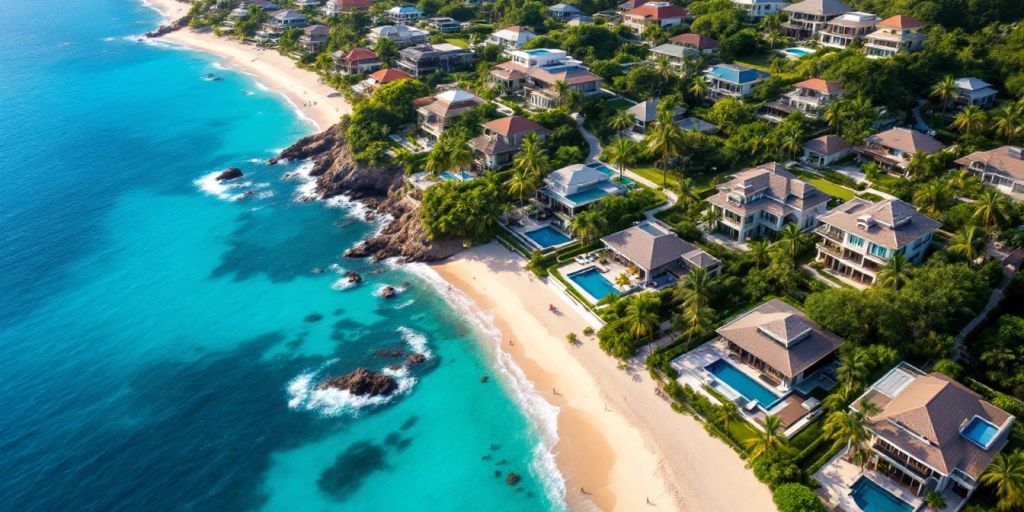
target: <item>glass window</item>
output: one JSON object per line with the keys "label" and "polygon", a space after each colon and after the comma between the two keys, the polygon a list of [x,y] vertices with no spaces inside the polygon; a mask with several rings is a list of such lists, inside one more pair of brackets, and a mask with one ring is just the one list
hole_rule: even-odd
{"label": "glass window", "polygon": [[887,257],[888,253],[888,249],[884,247],[879,246],[873,243],[869,244],[869,252],[873,255],[883,258]]}
{"label": "glass window", "polygon": [[854,235],[850,234],[849,233],[847,243],[852,246],[859,247],[863,247],[864,243],[864,239]]}

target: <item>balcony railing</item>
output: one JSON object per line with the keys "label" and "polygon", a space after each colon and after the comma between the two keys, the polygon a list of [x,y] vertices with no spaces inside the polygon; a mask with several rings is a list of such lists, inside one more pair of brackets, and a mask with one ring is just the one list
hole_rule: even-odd
{"label": "balcony railing", "polygon": [[841,231],[832,229],[827,226],[823,225],[815,229],[814,232],[824,237],[834,241],[841,244],[844,239],[844,235]]}

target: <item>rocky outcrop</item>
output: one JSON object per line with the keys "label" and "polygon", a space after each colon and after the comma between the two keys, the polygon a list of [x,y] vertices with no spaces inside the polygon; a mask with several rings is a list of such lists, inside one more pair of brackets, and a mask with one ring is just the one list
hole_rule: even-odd
{"label": "rocky outcrop", "polygon": [[147,32],[143,35],[147,38],[158,38],[167,34],[189,26],[191,19],[191,15],[186,15],[169,24],[160,26],[155,30]]}
{"label": "rocky outcrop", "polygon": [[418,353],[413,353],[406,358],[405,363],[406,366],[409,367],[415,366],[421,364],[426,361],[426,356],[422,354]]}
{"label": "rocky outcrop", "polygon": [[236,167],[230,167],[219,174],[216,178],[217,181],[229,181],[241,178],[245,175],[242,170]]}
{"label": "rocky outcrop", "polygon": [[386,286],[380,290],[380,297],[385,299],[389,299],[395,297],[398,293],[397,289],[391,286]]}
{"label": "rocky outcrop", "polygon": [[358,396],[379,396],[391,394],[398,388],[397,382],[391,377],[383,373],[373,372],[364,368],[359,368],[346,375],[332,379],[320,384],[320,388],[334,388],[347,390],[351,393]]}
{"label": "rocky outcrop", "polygon": [[349,284],[357,284],[361,283],[363,279],[362,279],[361,275],[355,272],[351,271],[347,271],[343,274]]}
{"label": "rocky outcrop", "polygon": [[313,164],[310,175],[317,178],[317,193],[322,198],[344,195],[352,199],[361,201],[379,216],[385,215],[392,220],[376,235],[362,242],[345,253],[349,257],[370,257],[377,261],[389,258],[397,258],[401,261],[435,261],[449,257],[463,248],[461,242],[454,239],[428,239],[426,230],[418,216],[419,207],[417,202],[407,197],[404,188],[404,174],[401,168],[393,166],[370,166],[355,159],[344,138],[343,128],[340,123],[318,134],[304,137],[269,161],[272,165],[282,161],[311,160]]}
{"label": "rocky outcrop", "polygon": [[505,481],[508,485],[513,486],[517,484],[521,481],[521,477],[517,473],[513,472],[508,472]]}

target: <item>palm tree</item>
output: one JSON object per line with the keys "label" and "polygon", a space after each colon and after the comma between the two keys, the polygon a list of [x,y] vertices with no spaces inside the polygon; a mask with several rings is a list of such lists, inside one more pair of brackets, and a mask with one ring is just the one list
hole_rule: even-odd
{"label": "palm tree", "polygon": [[703,307],[709,305],[710,286],[713,278],[705,269],[698,267],[693,269],[685,278],[677,284],[676,294],[683,302],[689,306],[697,305]]}
{"label": "palm tree", "polygon": [[925,175],[930,168],[931,159],[930,155],[921,151],[917,151],[912,155],[908,164],[907,174],[917,177],[921,177]]}
{"label": "palm tree", "polygon": [[997,134],[1005,137],[1007,144],[1011,143],[1013,138],[1021,131],[1024,120],[1024,107],[1018,104],[1008,103],[992,115],[993,128]]}
{"label": "palm tree", "polygon": [[595,210],[589,210],[580,213],[573,217],[569,225],[570,230],[574,236],[580,240],[585,245],[602,235],[602,219]]}
{"label": "palm tree", "polygon": [[696,98],[703,99],[707,93],[710,87],[709,85],[703,76],[695,76],[691,82],[689,90]]}
{"label": "palm tree", "polygon": [[518,197],[520,204],[524,203],[526,197],[530,197],[536,192],[537,186],[536,177],[526,171],[519,169],[514,169],[511,175],[505,184],[511,194]]}
{"label": "palm tree", "polygon": [[461,173],[467,169],[475,160],[475,156],[473,151],[465,137],[457,137],[448,150],[448,161],[450,170]]}
{"label": "palm tree", "polygon": [[959,169],[951,174],[948,183],[954,199],[957,199],[979,188],[980,184],[978,180],[971,172],[966,169]]}
{"label": "palm tree", "polygon": [[946,75],[937,83],[931,88],[931,96],[939,98],[942,104],[942,116],[945,117],[947,107],[950,100],[955,96],[956,92],[955,79],[950,75]]}
{"label": "palm tree", "polygon": [[677,200],[677,204],[681,205],[687,208],[700,201],[700,195],[695,184],[691,178],[684,178],[678,181],[677,187],[678,193]]}
{"label": "palm tree", "polygon": [[563,80],[557,80],[554,84],[554,89],[556,94],[557,100],[557,104],[561,106],[568,103],[571,89],[569,85]]}
{"label": "palm tree", "polygon": [[625,165],[631,164],[635,159],[637,151],[633,142],[623,137],[618,137],[613,140],[611,145],[607,149],[606,157],[609,162],[616,166],[619,172],[619,180],[622,181]]}
{"label": "palm tree", "polygon": [[755,437],[744,441],[744,447],[748,449],[750,460],[755,461],[764,456],[768,456],[785,447],[785,441],[780,433],[781,427],[781,423],[778,417],[774,415],[769,415],[764,418],[763,430]]}
{"label": "palm tree", "polygon": [[829,103],[822,112],[822,119],[827,123],[829,127],[833,128],[833,133],[839,135],[840,126],[845,110],[846,103],[842,100],[837,100]]}
{"label": "palm tree", "polygon": [[996,229],[1008,218],[1010,209],[1009,202],[1001,193],[992,188],[988,188],[979,196],[975,202],[975,210],[973,218],[981,223],[984,228],[990,232]]}
{"label": "palm tree", "polygon": [[733,402],[729,401],[722,404],[715,411],[713,420],[722,426],[723,429],[727,430],[733,420],[739,419],[739,407]]}
{"label": "palm tree", "polygon": [[873,402],[862,400],[858,409],[850,413],[840,410],[830,413],[825,422],[823,429],[825,438],[833,442],[833,448],[838,448],[842,445],[846,445],[846,456],[848,460],[853,461],[860,459],[865,447],[871,436],[865,426],[866,420],[879,411],[879,407]]}
{"label": "palm tree", "polygon": [[663,91],[664,85],[669,82],[674,75],[674,70],[668,57],[662,55],[657,57],[654,62],[654,66],[657,74],[661,80],[659,83],[659,96],[661,96]]}
{"label": "palm tree", "polygon": [[626,110],[621,110],[609,119],[608,126],[614,129],[621,135],[624,131],[633,127],[635,118],[631,113]]}
{"label": "palm tree", "polygon": [[957,128],[963,135],[972,135],[984,129],[987,119],[987,115],[978,105],[969,105],[961,110],[956,116],[951,124],[952,127]]}
{"label": "palm tree", "polygon": [[756,267],[762,268],[770,262],[770,243],[766,240],[754,240],[748,244],[748,254]]}
{"label": "palm tree", "polygon": [[706,231],[710,232],[714,230],[718,227],[718,222],[721,218],[722,214],[712,208],[707,208],[702,214],[701,223],[705,226]]}
{"label": "palm tree", "polygon": [[987,485],[995,485],[996,493],[999,498],[997,508],[1001,510],[1010,510],[1024,506],[1024,456],[1018,450],[1009,455],[1002,453],[997,454],[992,462],[980,478],[981,482]]}
{"label": "palm tree", "polygon": [[839,354],[839,365],[836,370],[836,379],[844,385],[847,396],[859,390],[868,372],[871,363],[869,351],[865,348],[854,346]]}
{"label": "palm tree", "polygon": [[655,123],[648,131],[646,138],[647,149],[653,154],[658,155],[658,165],[662,168],[663,180],[662,186],[667,185],[667,169],[669,161],[674,157],[678,156],[684,151],[685,137],[683,130],[673,123],[669,112],[659,112]]}
{"label": "palm tree", "polygon": [[780,232],[779,244],[781,249],[786,253],[795,261],[799,253],[806,244],[807,238],[798,225],[794,223],[787,223]]}
{"label": "palm tree", "polygon": [[947,248],[951,253],[960,255],[972,263],[983,253],[986,243],[986,239],[977,227],[972,225],[967,225],[960,229],[952,238]]}
{"label": "palm tree", "polygon": [[895,253],[886,263],[882,270],[879,271],[876,278],[877,284],[882,287],[897,290],[903,287],[909,280],[909,275],[910,267],[909,260],[901,253]]}
{"label": "palm tree", "polygon": [[519,152],[514,159],[514,169],[525,172],[538,179],[544,176],[550,169],[550,161],[547,154],[543,149],[540,142],[535,133],[529,132],[524,138]]}
{"label": "palm tree", "polygon": [[448,152],[443,142],[439,141],[431,150],[428,154],[424,166],[425,170],[432,176],[436,176],[440,173],[450,168],[450,161],[448,157]]}
{"label": "palm tree", "polygon": [[931,510],[938,511],[944,509],[947,505],[945,500],[941,493],[934,491],[927,493],[924,499],[925,503]]}
{"label": "palm tree", "polygon": [[629,303],[626,308],[624,317],[630,333],[637,339],[647,337],[652,340],[658,328],[659,316],[657,311],[659,304],[658,296],[653,293],[637,293]]}
{"label": "palm tree", "polygon": [[793,157],[802,149],[802,139],[804,135],[802,130],[797,126],[786,129],[782,135],[779,148]]}
{"label": "palm tree", "polygon": [[935,217],[939,216],[948,205],[950,197],[949,188],[948,184],[944,181],[932,181],[920,187],[913,193],[913,204],[925,213]]}

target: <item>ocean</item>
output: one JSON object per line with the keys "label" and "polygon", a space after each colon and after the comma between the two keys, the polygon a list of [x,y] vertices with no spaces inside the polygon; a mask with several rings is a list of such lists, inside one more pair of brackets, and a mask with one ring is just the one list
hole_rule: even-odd
{"label": "ocean", "polygon": [[[5,34],[0,40],[0,177],[0,511],[213,510],[351,511],[460,510],[519,511],[562,509],[564,488],[550,458],[554,412],[527,391],[515,368],[502,359],[487,324],[424,269],[340,258],[341,252],[380,228],[347,200],[299,202],[312,189],[300,163],[272,166],[261,162],[313,129],[284,100],[248,76],[220,67],[214,57],[136,41],[134,37],[158,24],[156,12],[127,0],[72,0],[64,3],[8,2],[0,12]],[[359,367],[388,372],[401,384],[395,395],[369,400],[317,385]],[[240,183],[221,187],[211,176],[232,165],[247,173]],[[427,361],[410,369],[387,369],[417,352]],[[392,300],[376,296],[385,284],[403,290]],[[343,271],[360,272],[365,282],[346,286]],[[514,486],[505,482],[509,471],[522,476]]]}

